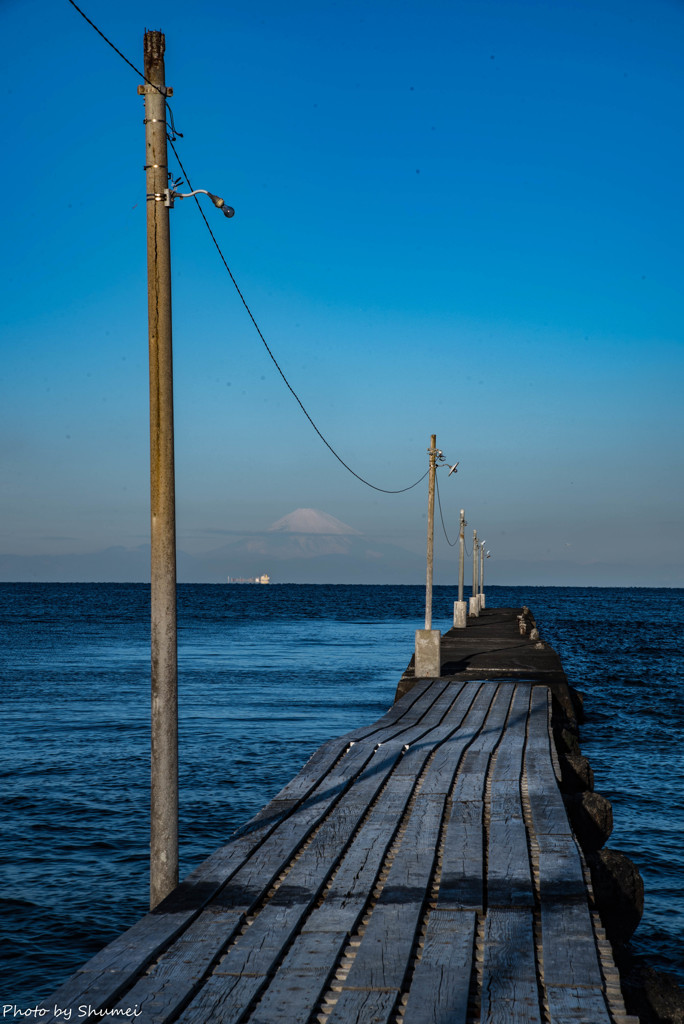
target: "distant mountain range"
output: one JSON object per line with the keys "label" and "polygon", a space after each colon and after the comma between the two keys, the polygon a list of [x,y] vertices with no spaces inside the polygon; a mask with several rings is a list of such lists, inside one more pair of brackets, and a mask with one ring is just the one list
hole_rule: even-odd
{"label": "distant mountain range", "polygon": [[[420,583],[424,573],[423,558],[398,546],[373,540],[327,513],[313,509],[298,509],[275,522],[264,532],[239,535],[224,545],[201,555],[190,555],[182,551],[177,554],[178,582],[226,582],[228,577],[250,577],[267,573],[273,582],[316,583]],[[150,545],[141,545],[135,548],[113,547],[85,554],[20,556],[16,555],[0,555],[0,581],[78,582],[83,581],[148,582],[150,577]]]}
{"label": "distant mountain range", "polygon": [[[177,572],[180,583],[225,583],[229,577],[246,578],[269,574],[272,583],[326,583],[425,584],[425,558],[399,546],[370,538],[327,513],[313,509],[298,509],[273,523],[266,531],[237,534],[229,543],[197,556],[178,550]],[[120,546],[83,554],[18,556],[0,554],[0,582],[150,582],[150,548],[147,543],[130,549]],[[642,566],[599,562],[585,563],[561,560],[535,561],[497,558],[489,572],[499,585],[604,586],[633,586],[646,585],[679,586],[681,577],[673,566],[650,566],[647,573]],[[454,549],[450,557],[435,559],[435,583],[455,585],[457,578],[457,556]],[[466,585],[470,579],[469,565],[466,571]]]}

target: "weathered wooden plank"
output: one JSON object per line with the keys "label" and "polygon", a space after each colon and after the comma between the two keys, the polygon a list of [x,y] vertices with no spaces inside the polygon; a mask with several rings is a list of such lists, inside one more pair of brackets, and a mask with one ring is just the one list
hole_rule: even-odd
{"label": "weathered wooden plank", "polygon": [[486,774],[492,750],[498,741],[505,723],[513,692],[491,683],[494,693],[484,726],[461,759],[453,792],[451,810],[445,835],[438,905],[442,909],[457,909],[467,907],[481,908],[483,904],[483,802]]}
{"label": "weathered wooden plank", "polygon": [[483,1024],[541,1024],[541,1017],[534,950],[533,923],[531,910],[512,909],[490,909],[486,916],[484,937],[480,1018]]}
{"label": "weathered wooden plank", "polygon": [[[400,849],[397,853],[382,891],[365,930],[348,976],[341,984],[342,994],[330,1017],[330,1024],[344,1021],[353,1008],[350,992],[368,988],[377,991],[400,989],[411,966],[411,960],[427,897],[446,800],[446,793],[452,786],[444,784],[445,761],[441,758],[436,766],[433,760],[418,793]],[[450,748],[448,780],[453,780],[464,749],[481,728],[490,705],[494,687],[481,694],[467,718],[468,727],[451,736],[444,744]],[[384,1011],[393,1004],[375,1008],[373,1019],[385,1020]]]}
{"label": "weathered wooden plank", "polygon": [[[284,954],[284,950],[297,933],[305,916],[316,900],[371,802],[401,753],[401,739],[379,748],[351,790],[333,810],[311,842],[291,868],[279,888],[254,921],[223,956],[219,964],[182,1015],[182,1021],[208,1022],[217,1018],[216,1014],[227,1015],[240,1012],[254,1000],[266,984],[266,976],[272,973]],[[140,1002],[143,987],[155,988],[155,969],[135,987],[131,994]],[[166,1015],[174,1014],[177,1008],[169,1007]]]}
{"label": "weathered wooden plank", "polygon": [[[550,1024],[585,1024],[589,1021],[593,1024],[610,1024],[613,1020],[606,1008],[606,1002],[602,993],[582,986],[573,987],[567,986],[556,987],[552,986],[545,989],[549,1006]],[[628,1018],[636,1022],[639,1018]]]}
{"label": "weathered wooden plank", "polygon": [[[41,1019],[48,1024],[58,1021],[63,1022],[68,1014],[75,1020],[78,1015],[78,1006],[84,1003],[100,1007],[117,1000],[129,987],[131,978],[135,977],[153,961],[172,939],[181,934],[195,915],[194,910],[182,913],[166,914],[158,917],[153,913],[147,915],[97,954],[72,976],[47,1000],[40,1006],[47,1011]],[[53,1012],[56,1006],[62,1011],[55,1017]]]}
{"label": "weathered wooden plank", "polygon": [[[442,694],[416,726],[378,747],[368,764],[355,780],[353,786],[332,811],[309,846],[290,870],[272,900],[264,908],[255,922],[225,954],[220,965],[183,1014],[183,1021],[212,1020],[215,1005],[220,1004],[223,1015],[229,1012],[223,993],[226,989],[231,1012],[238,1012],[255,999],[265,984],[265,975],[274,971],[283,954],[283,947],[292,939],[345,849],[355,829],[402,753],[407,738],[440,735],[446,725],[429,730],[429,721],[441,718],[459,693],[460,686],[450,695]],[[155,985],[154,970],[133,991],[132,995],[142,1000],[141,988]],[[274,934],[274,928],[280,940],[277,944],[264,944],[264,937]],[[255,943],[261,968],[255,969],[252,948]],[[338,779],[332,773],[327,776],[327,785],[337,785]],[[243,979],[238,985],[231,979],[235,973]],[[283,905],[287,905],[289,913],[283,918]],[[278,921],[277,928],[270,922],[274,915]],[[286,823],[277,830],[282,835]]]}
{"label": "weathered wooden plank", "polygon": [[580,899],[587,900],[587,891],[578,849],[574,838],[570,835],[552,835],[542,834],[537,836],[540,896],[542,903],[550,903],[557,900]]}
{"label": "weathered wooden plank", "polygon": [[[462,747],[481,724],[496,687],[489,686],[484,697],[479,694],[480,684],[470,684],[461,690],[452,686],[452,692],[457,698],[444,722],[421,740],[411,746],[401,762],[402,771],[395,771],[374,809],[347,852],[322,904],[313,911],[259,1004],[258,1015],[273,1022],[305,1022],[326,990],[323,980],[325,963],[316,958],[329,955],[333,946],[340,954],[362,915],[387,850],[396,832],[418,776],[435,747],[439,753],[448,747],[456,729]],[[422,791],[443,790],[443,762],[434,757]],[[332,947],[319,941],[311,948],[311,933],[326,932]],[[301,980],[302,963],[308,968],[317,967],[316,977]],[[434,850],[425,849],[425,855],[434,856]],[[451,776],[455,767],[455,761],[451,766]],[[468,722],[464,729],[457,728]],[[293,976],[299,979],[293,984]]]}
{"label": "weathered wooden plank", "polygon": [[400,992],[396,990],[344,989],[340,994],[331,1014],[329,1020],[342,1021],[346,1024],[368,1024],[372,1022],[389,1020],[400,998]]}
{"label": "weathered wooden plank", "polygon": [[524,820],[517,818],[512,818],[508,820],[495,820],[490,823],[489,832],[487,878],[487,901],[489,907],[524,906],[533,906],[534,896]]}
{"label": "weathered wooden plank", "polygon": [[151,975],[144,975],[113,1008],[121,1013],[133,1005],[144,1006],[144,1024],[158,1024],[169,1019],[170,1013],[179,1011],[189,1000],[217,959],[217,951],[237,935],[244,922],[244,915],[226,912],[216,915],[203,914],[196,920],[171,947],[154,967]]}
{"label": "weathered wooden plank", "polygon": [[532,822],[538,850],[539,884],[541,901],[547,903],[562,899],[586,899],[587,893],[579,852],[567,816],[553,767],[549,731],[549,709],[548,694],[544,688],[538,687],[532,690],[527,746],[525,755],[527,786]]}
{"label": "weathered wooden plank", "polygon": [[250,1024],[264,1021],[268,1024],[306,1024],[332,983],[336,965],[342,957],[348,938],[344,932],[326,931],[315,931],[301,934],[282,967],[278,971],[271,985],[267,988],[250,1019]]}
{"label": "weathered wooden plank", "polygon": [[[226,845],[207,858],[155,912],[147,916],[103,950],[62,986],[46,1006],[49,1013],[55,1006],[76,1008],[81,1002],[91,1003],[97,1010],[113,1004],[132,988],[136,979],[191,923],[212,898],[268,839],[281,823],[305,804],[316,805],[319,819],[328,804],[339,796],[334,783],[326,787],[326,777],[342,755],[347,775],[335,782],[342,788],[348,784],[359,763],[371,756],[374,744],[373,735],[382,733],[384,738],[396,733],[404,734],[413,722],[428,718],[448,683],[443,680],[428,694],[429,684],[421,684],[403,698],[377,723],[326,743],[310,759],[299,774]],[[233,884],[231,891],[223,893],[228,910],[250,906],[255,894],[254,890]],[[266,858],[272,862],[287,855],[270,846]],[[264,877],[258,892],[270,886],[273,875]],[[46,1024],[53,1019],[47,1015]]]}
{"label": "weathered wooden plank", "polygon": [[603,984],[589,908],[586,903],[579,901],[575,903],[558,903],[542,904],[542,942],[544,965],[544,979],[546,986],[562,986],[594,988],[600,990]]}
{"label": "weathered wooden plank", "polygon": [[446,719],[448,730],[438,745],[434,745],[434,751],[428,772],[422,783],[421,792],[448,795],[452,790],[457,769],[468,745],[474,742],[482,728],[496,691],[496,685],[491,683],[469,682],[464,688],[463,694]]}
{"label": "weathered wooden plank", "polygon": [[[543,978],[553,1024],[577,1024],[588,1019],[594,1024],[608,1024],[610,1017],[603,994],[604,988],[590,915],[586,902],[558,903],[542,904],[541,919]],[[578,1001],[579,991],[582,995]]]}
{"label": "weathered wooden plank", "polygon": [[534,894],[520,787],[530,693],[528,684],[517,684],[506,726],[497,750],[490,781],[490,812],[487,869],[487,902],[490,907],[529,906],[534,905]]}
{"label": "weathered wooden plank", "polygon": [[[247,823],[227,845],[216,851],[192,872],[155,912],[146,916],[102,950],[64,984],[44,1006],[48,1013],[43,1019],[49,1024],[55,1019],[50,1014],[55,1005],[77,1011],[78,1004],[86,1002],[99,1009],[118,1000],[155,958],[178,937],[216,893],[274,831],[281,821],[310,795],[315,800],[326,775],[353,741],[357,745],[360,740],[393,726],[397,732],[404,732],[408,721],[425,716],[447,685],[446,681],[426,698],[429,683],[422,683],[403,698],[377,723],[329,741],[315,752],[299,774],[284,787],[271,802]],[[361,755],[361,747],[355,755]]]}
{"label": "weathered wooden plank", "polygon": [[420,959],[415,968],[411,981],[404,1019],[411,1024],[465,1024],[467,1012],[472,966],[476,917],[475,911],[469,910],[452,911],[437,909],[431,913]]}
{"label": "weathered wooden plank", "polygon": [[[333,1004],[329,1024],[388,1022],[409,984],[406,1024],[450,1024],[465,1019],[471,973],[476,908],[483,906],[483,795],[492,749],[499,743],[490,781],[487,898],[482,975],[482,1021],[539,1021],[539,984],[544,986],[552,1024],[609,1023],[579,855],[556,782],[550,751],[546,689],[524,684],[420,682],[378,722],[323,745],[299,774],[227,845],[202,864],[160,913],[146,918],[134,929],[87,964],[61,991],[60,1008],[90,1002],[94,1009],[143,1007],[144,1023],[223,1024],[244,1020],[254,1024],[307,1024],[324,996]],[[532,887],[520,785],[526,735],[525,766],[542,900],[543,979],[537,980],[531,914]],[[408,822],[376,903],[368,903],[417,781],[427,763]],[[448,813],[436,908],[429,910],[429,894],[441,828]],[[345,979],[335,982],[334,974],[349,941],[370,912]],[[418,947],[419,930],[427,912],[427,930]]]}

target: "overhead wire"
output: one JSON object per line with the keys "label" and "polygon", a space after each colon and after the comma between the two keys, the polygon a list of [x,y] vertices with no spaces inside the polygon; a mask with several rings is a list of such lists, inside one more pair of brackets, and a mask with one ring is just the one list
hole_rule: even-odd
{"label": "overhead wire", "polygon": [[83,18],[134,72],[153,88],[157,90],[164,98],[166,107],[169,114],[171,132],[175,138],[182,138],[183,134],[175,129],[174,116],[165,92],[158,86],[149,80],[141,70],[132,63],[98,27],[73,0],[67,0]]}
{"label": "overhead wire", "polygon": [[458,538],[452,542],[449,538],[446,528],[443,513],[439,488],[438,477],[435,473],[435,481],[438,505],[443,532],[448,545],[452,547],[458,542]]}
{"label": "overhead wire", "polygon": [[[234,276],[223,253],[200,202],[195,195],[195,202],[218,253],[232,283],[236,289],[257,333],[270,357],[273,365],[283,380],[304,415],[318,436],[341,465],[358,480],[375,490],[379,490],[386,495],[398,495],[403,494],[404,490],[411,490],[419,484],[428,474],[430,470],[426,469],[422,476],[407,487],[400,487],[391,490],[385,487],[379,487],[354,471],[335,450],[333,446],[315,424],[307,412],[301,399],[284,373],[279,363],[273,354],[257,323],[253,313]],[[179,167],[191,192],[193,186],[184,167],[173,142],[169,138],[169,144],[173,151]]]}
{"label": "overhead wire", "polygon": [[[429,468],[413,483],[406,487],[395,489],[388,489],[377,486],[353,470],[328,441],[316,424],[287,378],[266,340],[229,266],[201,205],[194,195],[196,205],[222,262],[254,327],[277,371],[316,434],[339,463],[354,477],[373,490],[389,494],[403,493],[414,488],[423,481],[428,474]],[[189,188],[193,191],[192,183],[174,144],[177,138],[184,136],[175,129],[172,112],[165,94],[162,89],[152,83],[110,40],[73,0],[67,0],[71,5],[98,34],[124,61],[137,75],[164,95],[165,103],[171,119],[171,134],[167,133],[167,139]]]}

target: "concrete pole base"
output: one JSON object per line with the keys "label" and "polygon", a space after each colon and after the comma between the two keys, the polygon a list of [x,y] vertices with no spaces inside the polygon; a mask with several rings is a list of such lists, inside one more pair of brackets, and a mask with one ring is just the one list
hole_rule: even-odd
{"label": "concrete pole base", "polygon": [[441,669],[441,634],[439,630],[423,630],[415,630],[415,665],[414,672],[416,678],[422,678],[439,677]]}
{"label": "concrete pole base", "polygon": [[469,598],[469,616],[474,617],[479,616],[479,601],[477,596]]}
{"label": "concrete pole base", "polygon": [[485,607],[485,596],[484,592],[480,594],[480,608],[482,611]]}
{"label": "concrete pole base", "polygon": [[454,611],[453,624],[455,628],[466,628],[467,622],[467,605],[465,600],[463,601],[458,601],[454,602]]}

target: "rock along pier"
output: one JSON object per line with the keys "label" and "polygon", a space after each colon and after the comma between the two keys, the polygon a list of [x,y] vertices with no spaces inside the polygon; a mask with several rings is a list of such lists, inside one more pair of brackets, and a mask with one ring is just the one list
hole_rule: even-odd
{"label": "rock along pier", "polygon": [[411,663],[399,683],[395,703],[380,720],[324,744],[274,799],[181,883],[160,905],[88,962],[47,1001],[42,1021],[84,1020],[135,1019],[144,1024],[431,1024],[537,1022],[541,1024],[639,1024],[625,1009],[611,944],[624,942],[638,922],[644,895],[638,872],[622,854],[602,848],[613,824],[610,804],[593,791],[592,772],[578,745],[581,698],[568,684],[559,659],[540,637],[528,609],[491,609],[442,637],[440,677],[416,678]]}

